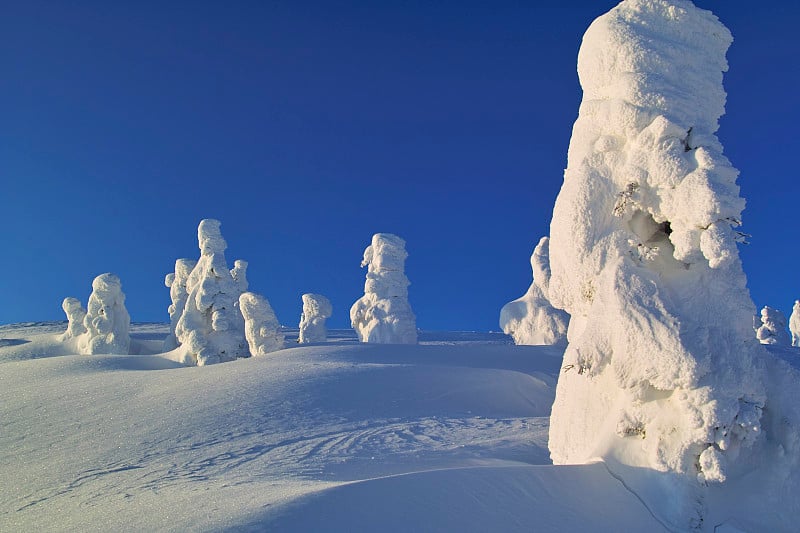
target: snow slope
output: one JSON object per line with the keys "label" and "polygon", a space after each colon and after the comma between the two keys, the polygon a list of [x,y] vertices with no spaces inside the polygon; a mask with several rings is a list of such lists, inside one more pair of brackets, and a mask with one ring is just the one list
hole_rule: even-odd
{"label": "snow slope", "polygon": [[[532,528],[578,530],[588,524],[598,531],[660,530],[648,512],[601,464],[576,467],[550,466],[547,448],[548,418],[562,352],[549,347],[513,346],[503,334],[422,333],[420,345],[360,345],[351,331],[330,331],[329,343],[299,346],[262,356],[205,367],[184,367],[159,355],[83,356],[66,354],[55,336],[66,328],[66,323],[0,326],[0,480],[0,531],[133,530],[397,530],[528,531]],[[144,355],[160,349],[169,325],[133,325],[132,348]]]}

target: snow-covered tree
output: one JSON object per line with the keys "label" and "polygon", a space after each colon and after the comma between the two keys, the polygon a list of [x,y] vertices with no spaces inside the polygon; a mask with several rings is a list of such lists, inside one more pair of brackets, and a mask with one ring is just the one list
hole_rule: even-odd
{"label": "snow-covered tree", "polygon": [[86,332],[78,338],[78,346],[81,353],[86,354],[118,354],[125,355],[129,353],[130,341],[130,318],[125,305],[125,296],[121,289],[121,282],[116,275],[109,273],[98,275],[93,281],[92,286],[93,290],[89,298],[84,323]]}
{"label": "snow-covered tree", "polygon": [[567,345],[552,411],[549,444],[554,464],[583,463],[600,459],[635,492],[648,498],[661,519],[676,531],[699,527],[704,517],[702,489],[748,467],[747,455],[761,434],[762,412],[766,399],[765,377],[756,360],[764,353],[750,329],[754,311],[737,251],[738,226],[744,203],[736,183],[737,170],[730,165],[715,134],[726,100],[721,81],[732,36],[714,15],[685,0],[625,0],[593,23],[584,36],[577,63],[584,96],[571,139],[563,185],[557,198],[550,229],[550,302],[571,314]]}
{"label": "snow-covered tree", "polygon": [[569,315],[565,312],[552,306],[549,300],[548,291],[550,276],[549,253],[549,237],[542,237],[535,248],[531,257],[531,264],[533,272],[533,281],[525,295],[505,305],[501,310],[499,323],[504,333],[511,335],[516,345],[551,345],[565,343],[569,319]]}
{"label": "snow-covered tree", "polygon": [[184,361],[189,364],[204,365],[228,361],[249,356],[244,331],[244,320],[238,306],[240,293],[238,285],[227,266],[224,254],[227,244],[220,232],[220,222],[213,219],[204,219],[199,224],[198,237],[201,256],[186,281],[187,297],[183,312],[176,325],[175,335],[184,352]]}
{"label": "snow-covered tree", "polygon": [[60,337],[62,341],[76,338],[85,333],[86,329],[83,322],[86,315],[86,311],[78,299],[71,297],[66,297],[62,303],[62,308],[67,317],[68,323],[67,329]]}
{"label": "snow-covered tree", "polygon": [[178,341],[175,335],[177,324],[184,310],[188,296],[188,292],[186,286],[189,276],[196,265],[196,261],[189,259],[177,259],[175,265],[175,272],[167,275],[165,279],[165,285],[170,288],[171,304],[168,310],[170,318],[170,333],[164,341],[164,351],[170,351],[174,349],[178,346]]}
{"label": "snow-covered tree", "polygon": [[789,327],[791,334],[791,340],[792,346],[800,347],[800,300],[796,300],[793,307],[793,310],[790,316],[789,323]]}
{"label": "snow-covered tree", "polygon": [[351,322],[361,342],[393,344],[416,344],[417,338],[415,316],[412,311],[408,299],[408,287],[410,283],[404,272],[404,264],[407,257],[404,240],[396,235],[385,233],[378,233],[373,236],[371,245],[366,248],[361,266],[368,266],[364,296],[354,303],[350,311]]}
{"label": "snow-covered tree", "polygon": [[299,343],[308,343],[325,342],[327,339],[326,319],[332,315],[332,306],[329,299],[322,295],[310,293],[302,294],[303,309],[299,325]]}
{"label": "snow-covered tree", "polygon": [[231,275],[235,282],[240,293],[247,292],[249,285],[246,275],[248,264],[249,262],[239,259],[234,261],[234,267],[231,271]]}
{"label": "snow-covered tree", "polygon": [[250,353],[254,356],[261,355],[282,349],[284,345],[284,336],[281,330],[279,322],[267,299],[257,293],[245,292],[239,296],[239,307],[244,318],[245,326],[245,334],[249,347]]}
{"label": "snow-covered tree", "polygon": [[786,327],[786,318],[780,310],[766,306],[761,310],[759,322],[756,328],[756,337],[761,344],[790,345],[790,339]]}

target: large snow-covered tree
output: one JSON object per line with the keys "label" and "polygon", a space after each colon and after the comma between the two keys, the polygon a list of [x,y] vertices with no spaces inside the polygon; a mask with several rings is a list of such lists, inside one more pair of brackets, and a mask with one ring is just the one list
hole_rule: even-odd
{"label": "large snow-covered tree", "polygon": [[756,332],[756,338],[763,344],[789,345],[791,341],[787,329],[786,318],[780,310],[767,306],[761,310],[758,320],[758,324],[754,324]]}
{"label": "large snow-covered tree", "polygon": [[332,315],[332,305],[328,298],[319,294],[307,293],[302,295],[303,308],[299,325],[299,332],[298,343],[306,343],[325,342],[327,338],[326,320]]}
{"label": "large snow-covered tree", "polygon": [[571,314],[567,346],[552,412],[549,445],[554,463],[584,463],[600,458],[635,491],[658,500],[659,517],[676,529],[699,527],[705,517],[701,486],[722,482],[740,467],[738,460],[761,434],[761,418],[766,399],[764,375],[756,360],[761,350],[751,330],[754,311],[737,251],[737,230],[744,205],[736,181],[738,172],[725,157],[715,133],[726,102],[721,80],[732,35],[713,14],[683,0],[626,0],[594,22],[584,36],[577,67],[584,96],[571,138],[563,184],[557,199],[550,228],[550,301]]}
{"label": "large snow-covered tree", "polygon": [[362,343],[417,344],[416,318],[411,309],[408,299],[408,287],[410,283],[404,272],[405,261],[408,255],[405,249],[405,241],[396,235],[385,233],[374,234],[371,243],[365,250],[361,267],[368,267],[365,285],[364,296],[354,303],[350,311],[351,323]]}
{"label": "large snow-covered tree", "polygon": [[793,309],[789,319],[789,327],[791,334],[791,344],[796,347],[800,346],[800,300],[796,300],[793,306]]}
{"label": "large snow-covered tree", "polygon": [[112,354],[125,355],[129,353],[130,343],[130,317],[125,306],[125,296],[122,291],[119,277],[111,273],[107,273],[97,276],[93,281],[92,286],[93,290],[89,298],[84,321],[85,332],[78,337],[78,347],[82,354]]}

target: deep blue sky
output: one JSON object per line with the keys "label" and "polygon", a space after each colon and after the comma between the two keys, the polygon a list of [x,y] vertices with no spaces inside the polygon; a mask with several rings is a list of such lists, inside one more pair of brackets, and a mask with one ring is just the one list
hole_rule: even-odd
{"label": "deep blue sky", "polygon": [[[528,2],[301,2],[45,2],[27,0],[5,3],[0,24],[0,220],[4,253],[0,268],[0,323],[64,319],[60,304],[65,295],[87,300],[94,275],[109,271],[120,275],[133,321],[166,321],[170,295],[162,280],[179,257],[197,258],[196,226],[201,218],[219,218],[228,244],[227,259],[248,259],[250,289],[266,295],[284,325],[297,325],[303,291],[329,295],[335,308],[330,327],[349,327],[348,308],[364,291],[360,257],[374,232],[394,232],[407,240],[411,303],[422,329],[496,330],[500,306],[524,293],[531,280],[529,257],[536,240],[547,233],[553,204],[561,184],[570,134],[581,97],[575,62],[582,35],[592,20],[615,5],[614,1]],[[796,229],[798,126],[800,120],[797,22],[800,10],[795,2],[766,2],[748,7],[725,0],[698,0],[697,5],[714,11],[734,34],[725,84],[729,97],[719,133],[748,202],[743,229],[754,236],[741,253],[755,304],[776,306],[788,314],[800,291]]]}

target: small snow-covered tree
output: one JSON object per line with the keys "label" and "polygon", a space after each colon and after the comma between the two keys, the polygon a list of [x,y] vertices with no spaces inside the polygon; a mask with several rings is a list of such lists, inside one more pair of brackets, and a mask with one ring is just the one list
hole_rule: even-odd
{"label": "small snow-covered tree", "polygon": [[385,233],[378,233],[373,236],[371,245],[366,248],[361,266],[368,266],[364,296],[354,303],[350,311],[351,322],[361,342],[392,344],[417,344],[416,321],[408,300],[408,287],[410,283],[404,272],[404,264],[408,254],[405,249],[405,241],[396,235]]}
{"label": "small snow-covered tree", "polygon": [[171,304],[168,310],[170,318],[170,333],[164,341],[164,351],[170,351],[174,349],[178,346],[178,341],[175,335],[177,324],[184,310],[188,296],[188,292],[186,286],[189,276],[196,265],[196,261],[189,259],[177,259],[175,265],[175,272],[167,275],[165,279],[165,285],[170,288]]}
{"label": "small snow-covered tree", "polygon": [[281,330],[279,322],[267,299],[257,293],[245,292],[239,296],[239,307],[244,318],[245,326],[245,334],[251,355],[256,356],[279,350],[284,347],[284,336]]}
{"label": "small snow-covered tree", "polygon": [[71,297],[66,297],[62,303],[62,308],[66,315],[68,320],[68,326],[66,331],[59,337],[63,341],[76,338],[85,333],[86,329],[83,322],[86,315],[86,311],[78,299]]}
{"label": "small snow-covered tree", "polygon": [[322,295],[310,293],[302,294],[303,310],[299,325],[299,334],[298,343],[305,343],[326,342],[327,336],[326,319],[332,315],[332,306],[328,298]]}
{"label": "small snow-covered tree", "polygon": [[240,293],[244,293],[248,290],[249,284],[246,275],[248,264],[248,262],[240,259],[234,260],[234,268],[230,270],[231,275],[235,282]]}
{"label": "small snow-covered tree", "polygon": [[125,296],[121,289],[121,282],[116,275],[109,273],[98,275],[92,282],[93,290],[89,298],[84,323],[86,332],[78,338],[78,347],[82,354],[128,354],[130,345],[130,318],[125,305]]}
{"label": "small snow-covered tree", "polygon": [[516,345],[551,345],[565,343],[569,321],[569,315],[565,312],[552,306],[548,296],[548,287],[550,279],[549,252],[549,238],[545,236],[540,239],[531,257],[531,264],[533,272],[533,281],[525,295],[505,305],[501,310],[499,323],[504,333],[511,335]]}
{"label": "small snow-covered tree", "polygon": [[786,329],[786,318],[780,310],[766,306],[761,310],[759,323],[756,328],[756,337],[761,344],[790,345],[790,339]]}
{"label": "small snow-covered tree", "polygon": [[791,338],[792,346],[800,347],[800,300],[796,300],[793,307],[793,310],[790,316],[789,323],[789,327],[791,334]]}
{"label": "small snow-covered tree", "polygon": [[205,219],[200,222],[198,229],[198,238],[201,256],[186,282],[187,297],[183,312],[176,325],[176,337],[184,351],[184,361],[189,364],[204,365],[234,360],[238,357],[248,357],[247,343],[244,333],[244,321],[238,306],[240,292],[239,287],[227,266],[224,254],[227,244],[220,231],[220,222],[213,219]]}

